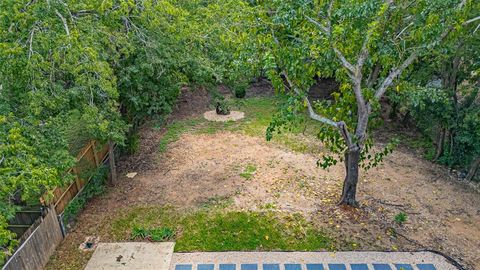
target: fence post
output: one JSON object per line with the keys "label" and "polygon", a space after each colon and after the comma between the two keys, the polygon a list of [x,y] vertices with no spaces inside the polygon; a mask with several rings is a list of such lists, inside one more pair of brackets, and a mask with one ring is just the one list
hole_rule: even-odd
{"label": "fence post", "polygon": [[114,143],[111,141],[109,141],[108,146],[109,157],[110,173],[111,174],[110,181],[110,185],[115,185],[117,178],[115,161],[114,148]]}
{"label": "fence post", "polygon": [[94,157],[94,160],[97,167],[98,167],[99,163],[100,163],[95,147],[95,141],[91,141],[91,145]]}

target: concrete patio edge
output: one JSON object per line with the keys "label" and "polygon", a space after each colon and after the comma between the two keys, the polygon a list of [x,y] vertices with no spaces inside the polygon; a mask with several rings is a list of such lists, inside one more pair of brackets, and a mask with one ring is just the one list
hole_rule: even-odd
{"label": "concrete patio edge", "polygon": [[342,264],[346,265],[359,264],[364,264],[368,265],[369,269],[373,269],[374,264],[388,265],[393,269],[398,269],[397,265],[411,265],[413,269],[420,269],[415,265],[433,264],[437,270],[457,270],[458,268],[449,262],[448,259],[441,255],[430,251],[408,252],[383,252],[356,251],[352,252],[211,252],[189,253],[174,253],[170,270],[175,270],[175,265],[184,264],[192,264],[192,270],[195,270],[198,264],[215,264],[214,270],[219,270],[218,264],[233,264],[237,265],[237,269],[241,269],[240,265],[245,264],[257,264],[259,270],[262,270],[262,264],[277,264],[281,265],[288,264],[301,264],[301,270],[307,270],[306,264],[320,264],[325,265],[325,269],[329,269],[329,264]]}

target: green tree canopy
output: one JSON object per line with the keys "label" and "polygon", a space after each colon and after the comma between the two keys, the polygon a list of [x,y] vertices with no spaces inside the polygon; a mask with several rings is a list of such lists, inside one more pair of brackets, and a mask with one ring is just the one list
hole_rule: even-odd
{"label": "green tree canopy", "polygon": [[[73,157],[86,140],[112,141],[123,144],[127,130],[137,128],[147,117],[159,115],[164,116],[169,113],[182,86],[190,84],[205,85],[224,81],[229,78],[245,77],[251,75],[234,66],[243,66],[239,57],[240,45],[248,38],[242,35],[244,26],[242,22],[251,19],[250,5],[241,1],[200,0],[138,1],[110,0],[105,1],[87,0],[62,0],[40,1],[6,0],[0,2],[0,223],[1,246],[8,254],[13,246],[11,234],[5,230],[6,222],[14,213],[19,203],[34,202],[55,188],[69,183],[72,178],[64,173],[74,164]],[[0,262],[3,257],[4,252],[0,252]]]}
{"label": "green tree canopy", "polygon": [[[395,81],[418,60],[432,55],[437,47],[453,32],[458,31],[478,19],[479,4],[474,1],[453,1],[435,0],[413,1],[386,1],[376,0],[354,1],[327,0],[313,1],[277,1],[273,0],[262,3],[264,26],[263,39],[268,40],[269,50],[265,58],[269,76],[278,89],[284,89],[285,83],[292,92],[296,101],[287,107],[286,115],[306,109],[311,118],[325,124],[325,128],[320,131],[319,137],[330,146],[332,152],[340,154],[340,159],[345,161],[347,170],[341,204],[357,205],[355,198],[359,161],[367,161],[367,167],[375,165],[390,151],[389,147],[378,153],[370,155],[371,139],[368,135],[368,131],[379,110],[380,100],[388,90],[393,88]],[[315,77],[335,77],[341,84],[340,91],[333,102],[312,103],[306,96],[306,92],[313,83]],[[269,130],[270,135],[291,118],[280,115],[272,124]],[[327,166],[337,163],[334,156],[325,156],[322,165]]]}

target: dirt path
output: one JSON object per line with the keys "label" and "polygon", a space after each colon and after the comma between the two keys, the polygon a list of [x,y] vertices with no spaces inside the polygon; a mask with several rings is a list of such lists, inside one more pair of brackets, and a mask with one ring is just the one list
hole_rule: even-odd
{"label": "dirt path", "polygon": [[[139,173],[134,179],[122,178],[118,186],[105,195],[90,202],[79,218],[79,222],[58,249],[50,268],[62,268],[61,259],[67,257],[75,258],[78,265],[84,265],[89,256],[78,251],[77,247],[87,235],[102,235],[102,241],[109,241],[108,224],[112,218],[123,209],[136,205],[173,205],[183,208],[196,208],[212,200],[231,200],[228,209],[246,209],[260,211],[300,212],[335,238],[337,248],[344,250],[412,250],[433,249],[453,257],[471,269],[480,269],[480,257],[478,249],[480,245],[480,195],[470,190],[456,180],[452,180],[444,168],[426,161],[408,149],[399,149],[389,156],[382,165],[363,174],[359,186],[359,199],[362,205],[359,209],[342,209],[335,205],[339,195],[344,174],[342,165],[335,166],[326,171],[316,167],[318,156],[302,153],[295,153],[272,143],[267,143],[264,139],[231,132],[219,132],[212,134],[184,134],[162,154],[154,152],[163,132],[146,129],[142,133],[141,155],[134,156],[123,162],[123,175],[133,169]],[[407,213],[407,221],[401,225],[394,221],[394,216],[401,212]]]}

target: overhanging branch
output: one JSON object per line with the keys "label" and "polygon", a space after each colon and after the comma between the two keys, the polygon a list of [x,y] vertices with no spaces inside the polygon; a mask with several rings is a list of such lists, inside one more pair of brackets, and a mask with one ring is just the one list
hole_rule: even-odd
{"label": "overhanging branch", "polygon": [[319,28],[323,33],[329,36],[330,34],[330,28],[321,24],[321,23],[315,20],[307,15],[304,16],[307,18],[308,22],[309,21]]}
{"label": "overhanging branch", "polygon": [[[309,117],[312,119],[320,122],[334,127],[338,129],[349,147],[353,145],[352,139],[347,127],[345,123],[342,121],[337,122],[316,113],[313,108],[310,101],[309,102],[308,96],[304,96],[303,98],[307,106]],[[288,83],[290,88],[298,95],[301,96],[303,95],[301,91],[296,87],[294,85],[288,76],[288,75],[285,71],[281,74],[283,74]]]}
{"label": "overhanging branch", "polygon": [[404,69],[410,65],[418,56],[417,52],[413,51],[410,55],[400,66],[392,70],[382,83],[375,93],[375,97],[376,99],[380,99],[388,88],[392,83],[394,79],[402,73]]}
{"label": "overhanging branch", "polygon": [[[418,51],[413,51],[408,58],[404,60],[402,64],[396,68],[393,69],[385,79],[377,90],[375,94],[375,99],[380,99],[386,91],[388,87],[392,84],[394,79],[402,73],[404,69],[414,62],[418,57]],[[440,41],[440,42],[444,40],[451,32],[454,29],[452,25],[446,29],[440,34],[439,39],[431,42],[427,47],[428,47],[436,42]],[[480,20],[480,16],[468,20],[461,25],[465,25],[464,26],[475,21]],[[461,2],[458,8],[462,8],[465,2]]]}
{"label": "overhanging branch", "polygon": [[70,33],[68,25],[66,20],[56,8],[55,11],[56,15],[60,18],[64,26],[65,31],[68,37],[70,37]]}

